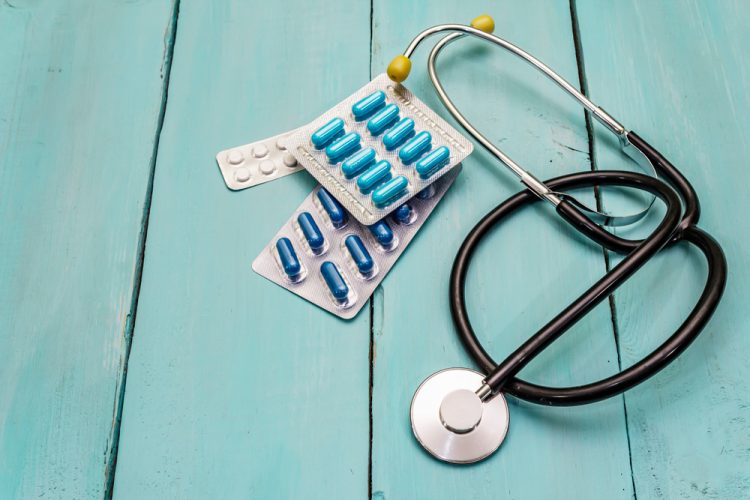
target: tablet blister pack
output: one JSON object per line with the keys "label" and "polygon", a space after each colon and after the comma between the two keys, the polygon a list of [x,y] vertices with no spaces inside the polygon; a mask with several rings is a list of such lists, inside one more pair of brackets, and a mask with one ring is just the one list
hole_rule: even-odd
{"label": "tablet blister pack", "polygon": [[309,124],[297,130],[283,142],[288,150],[343,206],[360,223],[370,225],[385,217],[413,196],[446,174],[472,152],[472,144],[403,86],[393,82],[383,73]]}
{"label": "tablet blister pack", "polygon": [[460,171],[459,166],[406,202],[399,205],[391,215],[368,227],[355,220],[323,186],[316,187],[253,262],[252,267],[255,272],[326,310],[345,319],[353,318],[360,310],[391,268],[453,182]]}
{"label": "tablet blister pack", "polygon": [[296,172],[302,169],[293,155],[288,153],[282,141],[296,131],[289,131],[279,135],[219,152],[216,159],[227,187],[233,190],[240,190],[267,182]]}

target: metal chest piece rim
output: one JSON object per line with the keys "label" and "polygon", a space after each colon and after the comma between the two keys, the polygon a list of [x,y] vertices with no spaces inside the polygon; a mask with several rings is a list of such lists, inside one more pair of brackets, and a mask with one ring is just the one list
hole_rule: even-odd
{"label": "metal chest piece rim", "polygon": [[485,403],[480,400],[475,391],[481,387],[485,376],[478,372],[464,368],[449,368],[434,373],[422,382],[415,393],[410,408],[411,425],[413,433],[418,442],[433,456],[445,462],[460,464],[474,463],[484,459],[496,451],[506,436],[509,422],[508,406],[504,397],[501,393]]}

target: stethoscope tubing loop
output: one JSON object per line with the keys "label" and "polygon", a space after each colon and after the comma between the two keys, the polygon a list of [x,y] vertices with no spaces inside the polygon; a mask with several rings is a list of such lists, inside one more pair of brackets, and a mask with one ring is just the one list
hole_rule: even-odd
{"label": "stethoscope tubing loop", "polygon": [[[598,185],[623,185],[649,190],[667,203],[667,212],[659,225],[648,238],[639,242],[626,258],[519,348],[498,365],[482,347],[471,326],[465,304],[464,290],[467,270],[474,251],[483,238],[496,224],[519,208],[538,199],[528,191],[524,191],[505,201],[481,220],[471,231],[460,248],[453,267],[450,280],[451,311],[454,323],[466,348],[488,376],[485,381],[494,392],[503,391],[525,400],[543,404],[556,405],[582,404],[604,399],[638,384],[665,366],[692,341],[708,320],[718,304],[726,282],[726,263],[723,253],[714,240],[694,226],[684,230],[678,229],[680,203],[676,193],[662,181],[630,172],[605,171],[573,174],[546,181],[548,185],[560,190]],[[668,243],[683,239],[697,245],[707,258],[710,270],[704,291],[693,312],[673,336],[643,360],[632,367],[607,379],[584,386],[567,388],[550,388],[528,383],[516,378],[515,374],[598,303],[611,293]],[[591,231],[590,221],[568,205],[562,211],[565,218],[597,243],[601,243],[600,233],[611,234],[601,229]]]}

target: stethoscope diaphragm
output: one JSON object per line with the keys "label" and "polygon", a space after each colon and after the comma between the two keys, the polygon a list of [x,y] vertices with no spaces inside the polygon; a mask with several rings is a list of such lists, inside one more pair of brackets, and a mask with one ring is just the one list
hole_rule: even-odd
{"label": "stethoscope diaphragm", "polygon": [[502,393],[486,401],[481,400],[476,391],[483,385],[484,374],[465,368],[450,368],[435,373],[422,382],[412,400],[410,413],[412,429],[415,436],[425,449],[438,459],[449,462],[466,464],[480,461],[495,452],[506,437],[509,421],[509,415],[506,401]]}

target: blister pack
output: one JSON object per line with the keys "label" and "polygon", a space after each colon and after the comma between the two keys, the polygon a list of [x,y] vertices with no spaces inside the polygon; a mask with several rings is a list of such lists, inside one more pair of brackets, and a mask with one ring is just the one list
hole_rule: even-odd
{"label": "blister pack", "polygon": [[353,318],[361,309],[410,242],[460,172],[460,166],[428,186],[407,202],[400,204],[390,216],[368,227],[354,219],[323,186],[316,187],[253,262],[252,267],[258,274],[328,311],[345,319]]}
{"label": "blister pack", "polygon": [[343,206],[360,224],[371,225],[397,209],[401,204],[446,174],[472,152],[473,146],[469,141],[403,86],[393,82],[383,73],[305,127],[300,128],[283,141],[289,151]]}
{"label": "blister pack", "polygon": [[233,190],[240,190],[264,183],[296,172],[302,169],[294,156],[288,153],[282,141],[297,131],[293,130],[262,140],[222,151],[217,154],[216,159],[227,187]]}

